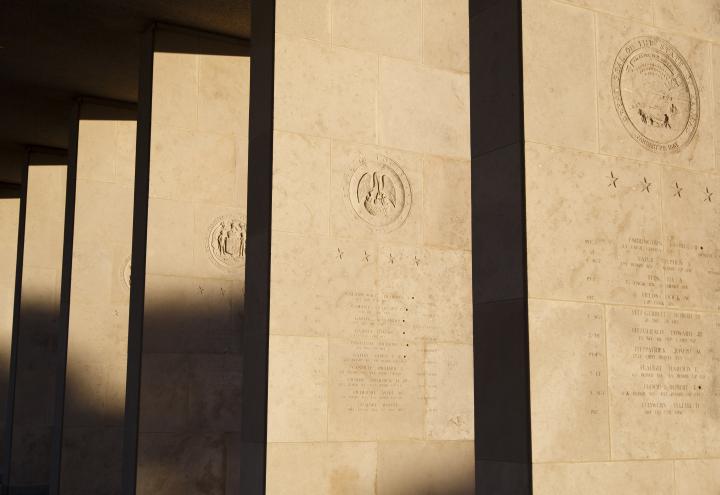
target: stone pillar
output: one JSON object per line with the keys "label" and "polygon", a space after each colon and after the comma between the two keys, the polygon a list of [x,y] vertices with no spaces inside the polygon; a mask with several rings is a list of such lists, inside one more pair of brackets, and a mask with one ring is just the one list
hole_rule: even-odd
{"label": "stone pillar", "polygon": [[127,340],[136,123],[134,110],[118,104],[81,100],[78,124],[76,203],[74,225],[63,436],[62,443],[61,493],[82,494],[117,493],[120,489],[121,464],[127,349]]}
{"label": "stone pillar", "polygon": [[716,1],[675,2],[664,0],[550,2],[546,0],[523,0],[529,309],[534,479],[535,494],[706,494],[720,492],[720,388],[720,270],[720,213],[716,109],[720,85],[717,10]]}
{"label": "stone pillar", "polygon": [[236,437],[240,430],[241,356],[246,228],[246,193],[249,85],[249,58],[246,43],[167,27],[155,30],[153,51],[151,147],[149,164],[150,184],[147,230],[147,251],[137,477],[137,493],[157,495],[187,492],[212,494],[235,493],[232,467],[242,461],[234,457]]}
{"label": "stone pillar", "polygon": [[[20,184],[0,183],[0,446],[2,445],[6,428],[5,417],[6,413],[11,351],[12,330],[14,301],[17,245],[21,189]],[[0,448],[0,466],[4,465],[4,453]]]}
{"label": "stone pillar", "polygon": [[65,215],[67,164],[66,156],[33,151],[30,156],[27,175],[26,209],[25,213],[22,273],[20,292],[20,306],[14,331],[16,335],[14,354],[14,402],[10,474],[9,485],[17,487],[44,486],[48,485],[51,462],[51,442],[55,418],[55,393],[58,358],[57,345],[59,338],[60,301]]}
{"label": "stone pillar", "polygon": [[336,0],[278,1],[276,8],[270,318],[266,494],[361,494],[474,493],[473,325],[471,274],[470,133],[467,1],[457,0]]}

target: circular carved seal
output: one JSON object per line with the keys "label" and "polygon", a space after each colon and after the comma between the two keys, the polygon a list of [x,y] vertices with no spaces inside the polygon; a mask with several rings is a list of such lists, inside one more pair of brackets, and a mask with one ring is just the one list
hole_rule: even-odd
{"label": "circular carved seal", "polygon": [[120,272],[122,282],[124,287],[128,289],[130,288],[131,280],[131,258],[127,257],[123,263],[121,273]]}
{"label": "circular carved seal", "polygon": [[245,253],[247,234],[245,222],[239,218],[234,216],[222,216],[213,221],[209,230],[207,242],[207,249],[213,262],[222,268],[234,268],[243,266],[245,262]]}
{"label": "circular carved seal", "polygon": [[612,90],[615,107],[625,128],[636,141],[649,150],[663,153],[680,151],[692,140],[698,128],[700,113],[698,87],[690,66],[679,51],[665,40],[656,37],[644,36],[629,41],[620,51],[615,60],[612,76]]}
{"label": "circular carved seal", "polygon": [[363,220],[375,229],[389,231],[398,228],[406,219],[411,208],[412,196],[410,184],[403,170],[395,161],[387,157],[379,155],[375,161],[370,162],[364,157],[360,160],[360,164],[351,177],[349,187],[350,202],[355,213]]}

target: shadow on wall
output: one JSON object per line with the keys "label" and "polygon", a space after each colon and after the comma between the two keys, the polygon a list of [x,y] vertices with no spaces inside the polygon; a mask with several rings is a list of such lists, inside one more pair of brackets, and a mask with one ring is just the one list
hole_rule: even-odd
{"label": "shadow on wall", "polygon": [[[212,281],[207,281],[208,290],[197,298],[189,291],[163,292],[159,304],[148,304],[146,310],[146,349],[143,359],[143,385],[141,403],[141,433],[138,480],[138,494],[176,494],[221,495],[233,493],[231,465],[238,462],[242,368],[241,346],[242,296],[207,303],[202,299],[212,293]],[[11,478],[17,493],[45,493],[49,477],[51,443],[56,415],[54,396],[57,359],[57,307],[27,294],[23,300],[23,331],[19,360]],[[83,370],[85,366],[74,366],[67,377],[68,393],[66,400],[61,493],[76,495],[120,495],[124,415],[124,375],[121,383]],[[8,363],[3,361],[0,383],[4,390],[8,380]],[[94,361],[98,356],[75,356],[79,360]]]}
{"label": "shadow on wall", "polygon": [[[139,458],[138,494],[169,495],[228,495],[241,492],[234,466],[240,463],[240,428],[242,372],[242,293],[214,280],[205,280],[199,284],[160,291],[156,301],[149,301],[146,310],[146,327],[141,408],[141,434]],[[124,391],[97,397],[99,377],[81,373],[67,377],[76,392],[69,406],[75,419],[87,425],[65,428],[62,484],[62,493],[77,495],[119,495],[123,423]],[[33,403],[24,403],[16,427],[22,425],[23,432],[17,444],[33,462],[22,466],[14,465],[14,476],[29,490],[16,493],[41,493],[30,488],[47,477],[47,458],[54,411],[34,409]],[[473,495],[472,476],[464,476],[449,466],[438,479],[425,479],[422,473],[408,472],[407,480],[396,479],[394,492],[379,495]],[[55,337],[44,332],[25,336],[38,350],[20,359],[31,380],[19,386],[33,391],[32,397],[51,393],[53,369],[43,363],[56,344]],[[28,301],[27,316],[37,322],[52,317],[47,307]],[[164,283],[149,279],[148,287]],[[4,372],[0,380],[8,381]],[[330,495],[341,495],[333,490]]]}

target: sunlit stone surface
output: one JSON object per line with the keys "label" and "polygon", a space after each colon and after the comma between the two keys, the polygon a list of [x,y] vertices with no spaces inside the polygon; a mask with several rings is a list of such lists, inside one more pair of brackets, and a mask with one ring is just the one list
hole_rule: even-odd
{"label": "sunlit stone surface", "polygon": [[65,157],[33,153],[30,158],[27,188],[24,251],[19,329],[18,356],[10,483],[16,486],[48,485],[51,462],[51,442],[55,410],[55,387],[57,376],[57,346],[60,312],[59,308],[64,229],[67,168]]}
{"label": "sunlit stone surface", "polygon": [[232,454],[241,423],[242,360],[241,355],[246,227],[246,193],[249,87],[249,59],[238,46],[223,46],[204,38],[160,30],[157,35],[154,57],[147,265],[137,488],[139,494],[164,495],[187,493],[209,495],[239,492],[233,466],[242,461]]}
{"label": "sunlit stone surface", "polygon": [[474,453],[470,215],[468,16],[466,3],[426,1],[308,2],[277,2],[275,80],[272,253],[271,272],[267,493],[296,495],[472,493],[474,485]]}
{"label": "sunlit stone surface", "polygon": [[136,125],[134,112],[111,106],[88,103],[81,103],[77,153],[76,213],[74,223],[73,256],[69,323],[61,482],[61,493],[86,494],[113,494],[120,492],[124,416],[129,292],[131,276],[130,270]]}
{"label": "sunlit stone surface", "polygon": [[[17,241],[19,219],[20,195],[19,189],[7,190],[0,185],[0,446],[4,438],[6,425],[5,421],[11,345],[11,339],[15,285]],[[0,466],[3,462],[4,451],[0,456]]]}
{"label": "sunlit stone surface", "polygon": [[655,1],[653,10],[647,1],[572,0],[563,3],[546,0],[525,0],[524,31],[528,264],[534,488],[536,494],[712,494],[720,490],[716,459],[720,458],[720,359],[720,178],[716,164],[714,114],[720,80],[711,56],[718,51],[708,40],[717,37],[717,4],[710,0],[690,2]]}

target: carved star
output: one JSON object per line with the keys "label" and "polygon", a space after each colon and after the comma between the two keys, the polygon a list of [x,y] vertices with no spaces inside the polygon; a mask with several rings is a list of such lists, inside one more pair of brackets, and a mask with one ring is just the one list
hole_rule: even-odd
{"label": "carved star", "polygon": [[706,195],[704,202],[712,202],[712,200],[713,192],[710,192],[708,187],[706,187],[705,195]]}
{"label": "carved star", "polygon": [[368,251],[364,251],[364,260],[365,262],[369,262],[370,260],[370,255],[366,252]]}
{"label": "carved star", "polygon": [[395,259],[392,254],[391,252],[389,255],[389,260],[391,264],[394,264]]}
{"label": "carved star", "polygon": [[337,249],[338,257],[341,261],[342,260],[344,255],[344,252],[339,248]]}
{"label": "carved star", "polygon": [[681,198],[681,193],[683,189],[679,186],[678,182],[675,182],[675,189],[674,196],[676,196],[679,198]]}
{"label": "carved star", "polygon": [[641,183],[642,189],[643,192],[647,192],[650,193],[650,189],[652,185],[652,183],[648,181],[646,177],[643,177],[643,182]]}
{"label": "carved star", "polygon": [[609,187],[617,188],[617,183],[619,179],[619,177],[615,176],[613,171],[611,171],[611,175],[607,177],[610,181],[610,183],[608,184],[608,188]]}

